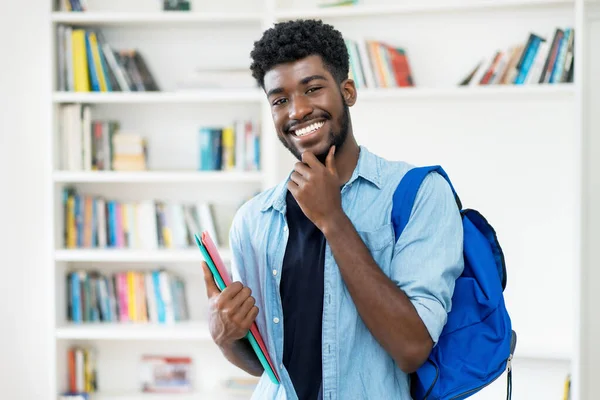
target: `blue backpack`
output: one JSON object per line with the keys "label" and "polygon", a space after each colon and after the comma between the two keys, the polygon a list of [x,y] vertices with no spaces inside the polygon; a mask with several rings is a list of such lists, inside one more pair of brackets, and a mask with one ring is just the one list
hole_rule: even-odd
{"label": "blue backpack", "polygon": [[504,302],[503,293],[507,280],[504,256],[493,228],[479,212],[471,209],[464,209],[447,175],[440,166],[412,168],[402,179],[394,195],[394,204],[402,204],[394,209],[392,220],[397,241],[410,217],[417,192],[424,178],[431,172],[435,171],[445,178],[454,193],[462,219],[464,234],[464,273],[457,279],[452,301],[452,308],[438,342],[431,352],[427,360],[411,377],[411,394],[414,400],[461,400],[473,395],[494,381],[507,369],[507,399],[512,395],[512,380],[511,361],[516,345],[516,333],[512,330],[511,321]]}

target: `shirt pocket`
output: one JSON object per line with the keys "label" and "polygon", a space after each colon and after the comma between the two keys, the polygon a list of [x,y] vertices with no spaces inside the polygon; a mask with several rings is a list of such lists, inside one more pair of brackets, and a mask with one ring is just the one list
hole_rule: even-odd
{"label": "shirt pocket", "polygon": [[371,252],[379,252],[386,249],[391,245],[393,245],[394,236],[393,233],[393,228],[391,223],[377,227],[373,228],[361,229],[356,229],[359,235],[365,244]]}
{"label": "shirt pocket", "polygon": [[357,232],[366,246],[369,250],[374,260],[384,272],[389,276],[391,261],[394,245],[394,238],[393,225],[390,223],[375,227],[365,227],[365,229],[357,229]]}

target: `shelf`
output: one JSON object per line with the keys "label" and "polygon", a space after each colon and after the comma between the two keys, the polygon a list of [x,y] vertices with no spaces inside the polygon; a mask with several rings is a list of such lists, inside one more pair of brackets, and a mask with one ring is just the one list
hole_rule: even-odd
{"label": "shelf", "polygon": [[[165,249],[155,250],[119,249],[61,249],[55,251],[55,261],[72,262],[108,262],[106,263],[129,262],[158,263],[163,262],[167,263],[188,262],[199,263],[204,260],[203,256],[199,249],[172,250]],[[231,259],[231,254],[229,250],[221,249],[219,251],[224,261],[227,262]]]}
{"label": "shelf", "polygon": [[574,361],[574,355],[568,351],[568,349],[549,346],[545,348],[538,346],[529,346],[525,347],[523,346],[519,347],[518,340],[514,358],[517,359],[539,361],[560,362],[564,362],[568,363]]}
{"label": "shelf", "polygon": [[202,171],[176,172],[160,171],[134,172],[101,171],[58,171],[53,174],[54,181],[58,183],[154,183],[260,183],[263,177],[260,172],[250,171],[246,172]]}
{"label": "shelf", "polygon": [[426,99],[455,97],[460,98],[467,98],[471,97],[476,98],[486,96],[508,96],[512,95],[521,97],[532,95],[575,95],[575,89],[573,84],[543,84],[541,85],[498,85],[467,87],[429,88],[394,88],[358,89],[358,101],[365,100],[405,99],[428,98]]}
{"label": "shelf", "polygon": [[264,94],[257,89],[242,89],[238,90],[228,89],[209,89],[211,90],[193,91],[161,92],[54,92],[53,97],[53,103],[85,103],[108,104],[120,104],[124,103],[137,104],[192,103],[257,103],[264,100]]}
{"label": "shelf", "polygon": [[102,323],[92,323],[72,324],[67,326],[57,327],[55,335],[58,339],[68,340],[193,340],[202,341],[211,340],[207,324],[202,322],[182,322],[171,325],[163,325],[143,323]]}
{"label": "shelf", "polygon": [[81,26],[92,25],[96,26],[125,25],[167,25],[175,27],[184,24],[196,25],[201,24],[242,23],[254,23],[258,24],[262,21],[262,17],[260,13],[203,12],[159,12],[56,12],[52,13],[52,22],[67,24],[74,26]]}
{"label": "shelf", "polygon": [[520,8],[524,9],[529,8],[539,8],[573,6],[573,0],[505,0],[500,2],[485,0],[473,0],[459,1],[455,0],[442,2],[438,4],[421,4],[418,2],[407,2],[409,4],[372,6],[364,5],[331,7],[317,8],[280,10],[276,12],[276,19],[281,20],[301,18],[342,18],[399,15],[405,15],[423,13],[459,12],[483,10],[491,10]]}
{"label": "shelf", "polygon": [[[244,91],[215,90],[200,92],[137,92],[125,93],[121,92],[105,93],[76,93],[56,92],[53,97],[55,103],[132,103],[192,103],[215,102],[259,102],[264,100],[263,92],[250,90]],[[574,84],[542,84],[540,85],[503,85],[433,88],[416,87],[412,88],[392,88],[358,89],[359,98],[367,99],[419,98],[494,95],[513,94],[517,95],[526,94],[575,94]]]}

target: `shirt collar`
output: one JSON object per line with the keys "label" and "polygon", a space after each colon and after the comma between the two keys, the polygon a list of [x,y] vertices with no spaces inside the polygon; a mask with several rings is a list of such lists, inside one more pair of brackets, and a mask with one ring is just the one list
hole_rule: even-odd
{"label": "shirt collar", "polygon": [[[359,146],[359,157],[358,162],[350,178],[344,186],[350,185],[360,177],[371,183],[379,189],[381,188],[380,159],[372,153],[364,146]],[[287,185],[291,175],[291,171],[286,178],[274,188],[270,195],[266,197],[262,204],[261,211],[265,211],[272,207],[276,210],[283,213],[285,212]]]}

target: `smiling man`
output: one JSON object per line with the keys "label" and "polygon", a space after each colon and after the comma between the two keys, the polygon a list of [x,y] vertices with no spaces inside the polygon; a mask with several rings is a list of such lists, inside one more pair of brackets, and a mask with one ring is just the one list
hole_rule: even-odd
{"label": "smiling man", "polygon": [[[268,98],[278,139],[298,160],[288,177],[277,186],[260,194],[242,206],[236,215],[230,233],[234,284],[220,294],[204,264],[207,289],[210,300],[210,327],[212,336],[230,362],[251,374],[261,377],[253,399],[410,399],[410,375],[426,361],[446,322],[456,279],[463,271],[463,232],[458,208],[449,185],[436,173],[429,174],[419,191],[408,224],[396,242],[390,215],[398,209],[392,197],[400,181],[411,166],[403,162],[385,160],[357,143],[353,133],[349,109],[357,100],[357,90],[349,76],[349,59],[342,35],[331,26],[318,21],[299,20],[277,24],[265,32],[253,49],[251,71]],[[257,323],[281,381],[280,385],[273,385],[243,338],[253,320]],[[395,133],[390,131],[366,133],[382,135]]]}

